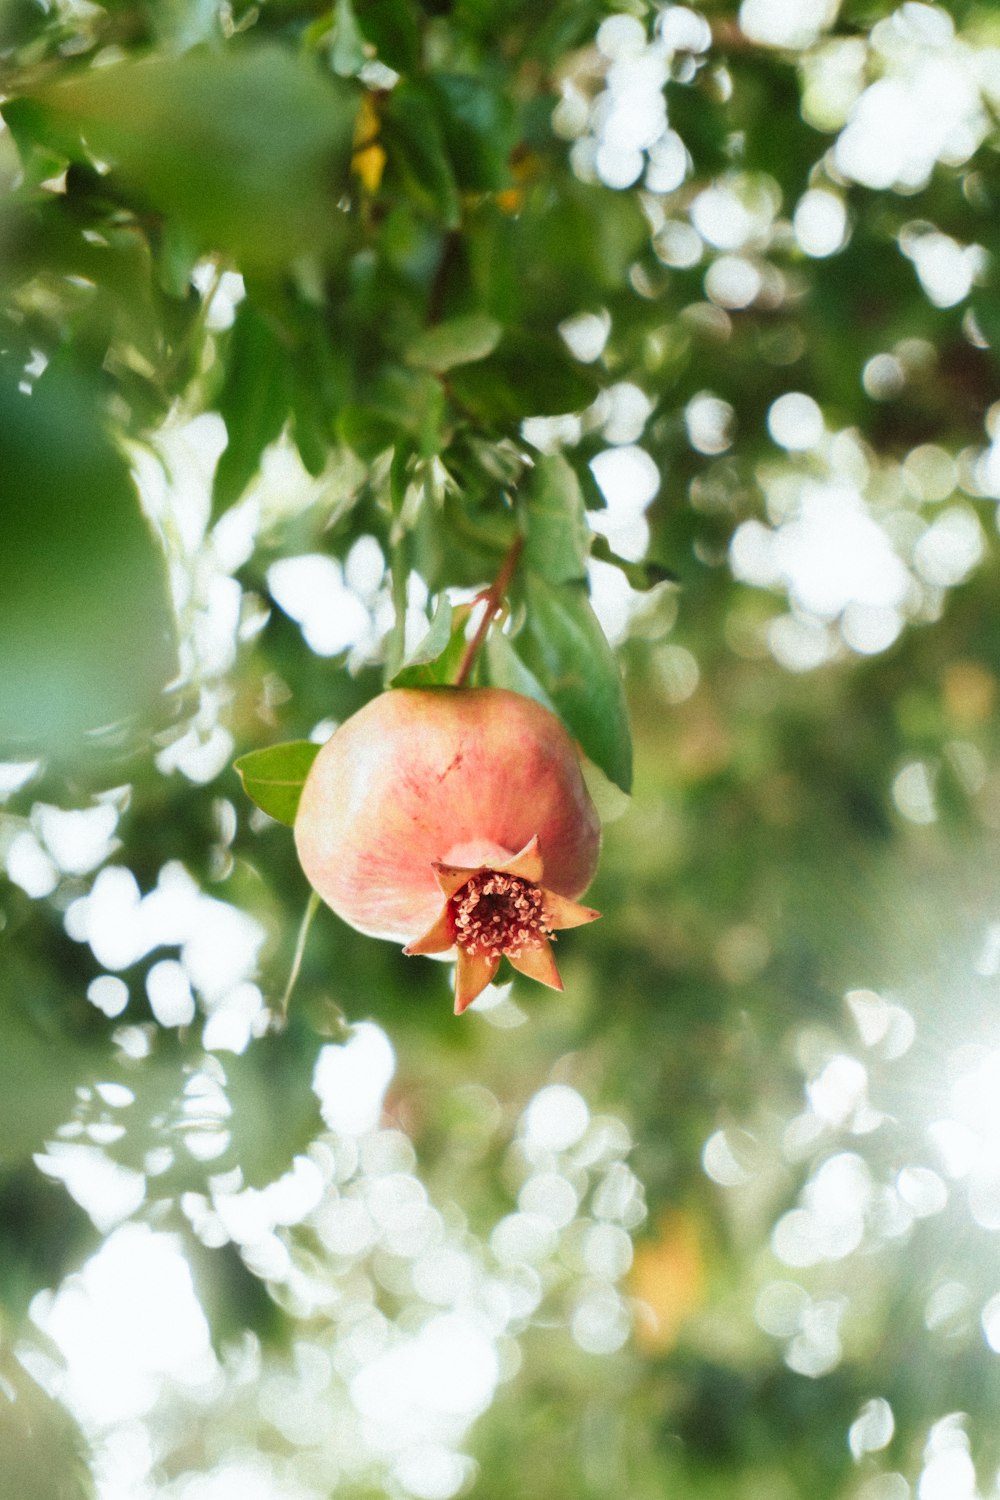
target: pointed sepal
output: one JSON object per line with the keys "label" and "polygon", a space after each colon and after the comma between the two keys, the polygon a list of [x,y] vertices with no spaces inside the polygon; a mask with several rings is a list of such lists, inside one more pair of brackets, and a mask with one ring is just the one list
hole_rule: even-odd
{"label": "pointed sepal", "polygon": [[548,890],[542,890],[542,909],[545,925],[551,930],[560,930],[574,928],[588,923],[599,918],[602,913]]}
{"label": "pointed sepal", "polygon": [[435,954],[446,951],[455,945],[455,929],[450,909],[447,903],[440,915],[433,925],[421,936],[405,946],[403,951],[406,956]]}
{"label": "pointed sepal", "polygon": [[518,972],[549,987],[559,991],[564,989],[549,942],[544,940],[539,945],[524,949],[516,957],[512,952],[506,955],[510,963]]}
{"label": "pointed sepal", "polygon": [[439,862],[433,862],[432,867],[439,886],[445,897],[449,899],[476,874],[486,867],[459,867]]}
{"label": "pointed sepal", "polygon": [[480,954],[470,954],[460,946],[458,953],[456,976],[455,1015],[461,1015],[494,978],[499,966],[499,958],[493,958]]}
{"label": "pointed sepal", "polygon": [[543,863],[538,835],[535,835],[511,860],[497,868],[508,874],[522,879],[534,885],[539,885],[542,879]]}

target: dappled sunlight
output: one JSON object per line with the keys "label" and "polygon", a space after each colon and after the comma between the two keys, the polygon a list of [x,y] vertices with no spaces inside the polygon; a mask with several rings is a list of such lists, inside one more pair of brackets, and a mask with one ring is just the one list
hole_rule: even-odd
{"label": "dappled sunlight", "polygon": [[754,41],[770,46],[787,48],[804,49],[814,45],[822,33],[834,23],[839,9],[839,0],[801,0],[794,4],[787,0],[742,0],[739,12],[739,24],[744,33]]}
{"label": "dappled sunlight", "polygon": [[814,188],[804,193],[796,205],[793,218],[793,227],[798,244],[808,256],[819,259],[833,255],[845,247],[848,230],[848,219],[844,199],[830,188]]}
{"label": "dappled sunlight", "polygon": [[[959,167],[985,139],[995,98],[993,50],[959,36],[952,18],[936,6],[907,3],[875,26],[867,42],[826,35],[837,19],[837,4],[790,5],[781,0],[745,0],[739,24],[755,44],[800,51],[806,118],[837,137],[827,155],[818,157],[813,183],[795,203],[784,204],[778,183],[766,173],[730,170],[699,183],[682,143],[650,101],[663,96],[668,78],[686,85],[704,63],[710,35],[701,17],[681,6],[666,7],[650,35],[634,16],[609,18],[598,33],[596,55],[580,55],[578,71],[565,78],[556,128],[575,141],[573,161],[580,176],[623,189],[639,180],[648,153],[644,203],[657,255],[674,272],[706,263],[703,289],[716,310],[694,304],[684,310],[723,341],[732,335],[726,315],[756,306],[774,310],[794,299],[794,264],[788,260],[788,216],[802,253],[818,260],[843,252],[852,231],[844,188],[850,182],[908,193],[923,185],[937,162]],[[927,521],[921,536],[909,516],[885,517],[886,490],[894,476],[862,472],[848,450],[855,436],[827,431],[826,416],[809,391],[791,389],[770,404],[767,431],[790,460],[758,475],[774,525],[774,490],[782,481],[806,488],[798,516],[783,501],[777,538],[770,538],[758,521],[745,521],[736,531],[732,556],[736,576],[763,587],[788,586],[794,611],[771,622],[769,650],[790,671],[812,670],[847,648],[862,656],[880,654],[894,644],[909,619],[937,617],[939,593],[967,577],[982,557],[979,524],[967,502],[994,493],[989,454],[966,454],[945,494],[913,492],[918,500],[954,500],[950,511]],[[986,274],[986,254],[978,244],[962,244],[925,220],[914,220],[898,230],[898,252],[911,262],[925,298],[938,309],[962,305]],[[727,454],[737,441],[732,405],[708,389],[689,400],[684,419],[690,446],[708,457]],[[915,372],[911,350],[874,355],[863,369],[864,388],[875,401],[895,399]],[[643,537],[635,524],[620,523],[613,511],[593,521],[623,558],[635,557]],[[675,142],[683,165],[675,178],[657,180],[653,160]],[[822,454],[830,483],[794,467],[797,454]],[[923,593],[906,571],[913,565]]]}
{"label": "dappled sunlight", "polygon": [[81,1127],[79,1132],[71,1128],[78,1123],[73,1121],[63,1133],[89,1134],[93,1143],[70,1139],[51,1141],[44,1152],[35,1154],[35,1164],[46,1176],[63,1182],[69,1194],[87,1214],[94,1226],[105,1234],[138,1210],[146,1199],[146,1179],[144,1174],[124,1166],[110,1158],[104,1148],[125,1133],[125,1127],[118,1124],[103,1130],[99,1126]]}
{"label": "dappled sunlight", "polygon": [[218,1365],[210,1347],[208,1327],[196,1297],[189,1270],[175,1238],[132,1223],[113,1232],[96,1255],[55,1293],[40,1293],[32,1307],[33,1320],[54,1342],[65,1360],[65,1371],[51,1376],[60,1380],[63,1398],[95,1436],[148,1415],[159,1399],[166,1379],[207,1393],[218,1376]]}
{"label": "dappled sunlight", "polygon": [[[946,1020],[935,1013],[934,981],[916,980],[908,1004],[904,977],[895,999],[871,989],[850,990],[843,999],[861,1045],[857,1052],[838,1050],[832,1032],[803,1032],[797,1041],[806,1108],[783,1123],[755,1121],[720,1128],[704,1143],[703,1170],[735,1202],[782,1202],[788,1178],[774,1166],[773,1150],[805,1178],[794,1205],[777,1212],[751,1315],[759,1329],[780,1344],[787,1367],[810,1378],[827,1374],[866,1345],[872,1290],[865,1279],[897,1286],[902,1299],[890,1338],[925,1342],[918,1359],[935,1359],[936,1339],[949,1338],[953,1345],[1000,1347],[993,1256],[988,1237],[1000,1230],[1000,1180],[996,1167],[1000,1122],[997,1103],[1000,1063],[993,1006],[981,985],[998,972],[996,922],[988,924],[979,953],[943,964],[937,979],[949,990],[954,1013]],[[917,1491],[920,1496],[976,1496],[995,1493],[978,1485],[964,1421],[947,1412],[929,1429]],[[881,1395],[866,1401],[846,1436],[856,1463],[890,1449],[896,1427],[891,1403]],[[909,1494],[901,1476],[889,1467],[863,1493]],[[907,960],[901,955],[896,966],[905,977]]]}
{"label": "dappled sunlight", "polygon": [[633,15],[609,16],[597,30],[596,57],[588,57],[580,70],[569,72],[563,81],[562,96],[553,118],[555,131],[574,142],[570,155],[575,171],[586,180],[598,180],[617,190],[630,187],[643,177],[652,191],[669,192],[682,185],[690,162],[681,138],[669,128],[664,86],[670,76],[689,77],[712,40],[708,24],[700,14],[681,6],[669,6],[660,13],[654,35],[648,39],[645,24]]}
{"label": "dappled sunlight", "polygon": [[[239,1171],[215,1175],[207,1193],[185,1192],[179,1205],[198,1240],[215,1251],[228,1243],[303,1324],[290,1359],[233,1349],[217,1363],[178,1239],[136,1222],[113,1227],[142,1203],[143,1179],[101,1156],[99,1147],[53,1144],[39,1166],[62,1180],[110,1238],[79,1274],[33,1303],[34,1320],[59,1348],[64,1368],[34,1356],[40,1376],[58,1387],[95,1446],[102,1500],[153,1495],[157,1429],[142,1427],[156,1408],[196,1425],[221,1421],[265,1423],[300,1451],[296,1462],[261,1453],[249,1468],[233,1457],[210,1475],[181,1477],[162,1494],[229,1498],[238,1479],[252,1494],[317,1496],[309,1472],[320,1455],[349,1481],[391,1482],[397,1492],[421,1500],[459,1494],[475,1471],[463,1448],[472,1425],[521,1363],[519,1340],[541,1315],[592,1356],[619,1350],[631,1331],[631,1309],[620,1288],[632,1262],[631,1234],[644,1220],[643,1190],[624,1160],[631,1146],[630,1134],[614,1116],[594,1116],[579,1091],[563,1083],[545,1085],[531,1097],[507,1150],[517,1206],[479,1239],[452,1205],[435,1206],[416,1173],[416,1154],[406,1134],[381,1124],[382,1101],[394,1073],[393,1050],[380,1027],[364,1022],[345,1041],[322,1049],[313,1078],[327,1127],[279,1178],[260,1189],[243,1186]],[[209,1136],[230,1114],[223,1089],[206,1065],[187,1095]],[[108,1084],[99,1096],[124,1121],[135,1096]],[[256,1361],[257,1374],[248,1384],[246,1360]]]}
{"label": "dappled sunlight", "polygon": [[259,953],[267,934],[261,924],[242,910],[206,895],[178,861],[163,866],[155,888],[143,896],[132,873],[123,866],[109,865],[99,873],[89,894],[75,899],[65,914],[66,931],[75,941],[88,944],[97,962],[112,972],[127,969],[159,947],[178,947],[180,960],[161,960],[148,971],[144,984],[154,1017],[162,1026],[184,1026],[195,1018],[193,986],[207,1015],[216,1047],[242,1052],[252,1035],[267,1027],[261,993],[248,983],[256,974]]}
{"label": "dappled sunlight", "polygon": [[899,635],[907,618],[934,619],[941,608],[942,591],[963,582],[984,558],[983,531],[973,508],[960,502],[926,516],[921,505],[951,498],[958,476],[946,452],[929,449],[913,450],[903,465],[875,463],[855,432],[827,433],[817,404],[800,393],[790,393],[774,403],[767,418],[773,440],[791,453],[816,450],[808,467],[763,463],[758,470],[770,525],[753,518],[738,525],[729,550],[734,576],[762,588],[786,587],[794,613],[771,622],[768,641],[778,661],[796,671],[815,667],[835,655],[839,644],[827,627],[836,622],[842,643],[860,655],[872,655],[888,649]]}
{"label": "dappled sunlight", "polygon": [[835,161],[842,172],[869,187],[913,190],[924,183],[938,161],[958,167],[972,155],[989,129],[988,107],[996,101],[996,49],[972,47],[955,34],[954,20],[941,6],[906,3],[874,27],[869,46],[882,76],[860,93],[835,146]]}

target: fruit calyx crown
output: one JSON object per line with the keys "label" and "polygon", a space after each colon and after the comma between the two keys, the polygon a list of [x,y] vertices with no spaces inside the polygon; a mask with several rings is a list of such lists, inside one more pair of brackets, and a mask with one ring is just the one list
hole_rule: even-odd
{"label": "fruit calyx crown", "polygon": [[539,839],[535,835],[521,851],[503,864],[470,868],[434,862],[433,869],[446,903],[431,929],[403,949],[407,955],[441,953],[457,948],[455,1013],[460,1015],[495,977],[502,955],[521,973],[557,990],[563,988],[551,947],[555,931],[582,925],[598,918],[600,913],[545,888]]}

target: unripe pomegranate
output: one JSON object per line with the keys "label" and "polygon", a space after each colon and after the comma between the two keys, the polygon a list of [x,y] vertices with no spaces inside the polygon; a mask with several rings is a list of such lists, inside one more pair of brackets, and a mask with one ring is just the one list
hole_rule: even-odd
{"label": "unripe pomegranate", "polygon": [[369,703],[339,727],[317,755],[304,785],[295,822],[295,839],[303,870],[322,899],[357,931],[404,943],[406,953],[446,954],[457,950],[456,1012],[460,1014],[493,978],[503,954],[522,972],[557,989],[562,988],[549,943],[553,931],[591,921],[600,914],[576,903],[596,870],[600,838],[598,818],[583,781],[575,746],[558,719],[535,701],[501,688],[392,689]]}

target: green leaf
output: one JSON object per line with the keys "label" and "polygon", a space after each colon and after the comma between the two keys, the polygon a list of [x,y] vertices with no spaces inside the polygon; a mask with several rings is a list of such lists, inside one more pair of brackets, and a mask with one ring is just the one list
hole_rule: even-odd
{"label": "green leaf", "polygon": [[334,13],[333,30],[329,45],[328,54],[333,71],[343,77],[354,76],[366,60],[364,36],[360,29],[350,0],[337,0]]}
{"label": "green leaf", "polygon": [[438,658],[447,645],[451,635],[452,609],[446,596],[442,593],[439,597],[429,628],[424,637],[404,661],[400,669],[391,680],[391,685],[413,685],[399,680],[409,669],[422,667]]}
{"label": "green leaf", "polygon": [[199,248],[197,238],[186,225],[176,220],[170,219],[165,222],[160,244],[159,258],[159,281],[164,291],[170,296],[180,299],[186,297],[191,290],[191,274],[199,258]]}
{"label": "green leaf", "polygon": [[490,632],[479,658],[480,677],[484,684],[505,688],[535,700],[555,714],[557,709],[537,678],[524,663],[512,644],[510,638],[497,629]]}
{"label": "green leaf", "polygon": [[93,1500],[95,1489],[88,1463],[88,1442],[66,1408],[36,1382],[15,1354],[13,1338],[5,1338],[0,1355],[0,1464],[8,1494],[22,1500]]}
{"label": "green leaf", "polygon": [[443,594],[439,598],[428,632],[387,685],[393,687],[421,687],[451,684],[454,680],[466,647],[465,631],[472,608],[471,604],[452,607]]}
{"label": "green leaf", "polygon": [[303,784],[321,746],[308,741],[292,741],[250,752],[234,761],[234,768],[241,778],[245,792],[263,811],[276,820],[289,826],[294,824]]}
{"label": "green leaf", "polygon": [[[5,1119],[0,1144],[0,1176],[25,1162],[30,1165],[32,1154],[39,1151],[71,1109],[74,1088],[79,1078],[73,1071],[77,1061],[65,1035],[46,1021],[46,1007],[54,1017],[63,994],[47,965],[25,955],[7,935],[0,945],[0,1028],[4,1038],[0,1054],[0,1098],[4,1099]],[[0,1252],[9,1250],[5,1242],[9,1221],[0,1218]],[[0,1265],[7,1264],[7,1254],[2,1254]]]}
{"label": "green leaf", "polygon": [[539,682],[588,757],[625,792],[630,791],[632,774],[632,751],[625,696],[615,657],[595,616],[584,585],[576,583],[551,584],[536,573],[523,574],[521,584],[527,611],[525,623],[513,643],[518,655]]}
{"label": "green leaf", "polygon": [[305,469],[314,479],[323,472],[330,454],[332,424],[328,423],[321,396],[314,382],[304,378],[302,371],[297,368],[292,371],[290,398],[291,412],[291,431]]}
{"label": "green leaf", "polygon": [[[33,1296],[44,1287],[55,1287],[97,1249],[101,1238],[88,1216],[67,1194],[64,1183],[43,1175],[36,1164],[35,1153],[43,1151],[46,1135],[39,1135],[23,1153],[23,1160],[11,1170],[12,1151],[5,1150],[6,1165],[0,1175],[0,1304],[5,1318],[25,1319]],[[37,1071],[21,1074],[16,1095],[4,1095],[5,1127],[20,1125],[19,1106],[32,1085],[43,1084],[53,1049],[53,1037],[46,1038],[48,1057],[37,1060]],[[4,1444],[0,1434],[0,1458],[5,1476],[10,1473],[9,1455],[2,1452]],[[48,1500],[60,1492],[42,1487],[40,1500]],[[53,1120],[49,1129],[54,1132],[61,1122]],[[0,1409],[0,1431],[5,1423]],[[57,998],[65,1006],[65,993]],[[69,1093],[72,1101],[73,1086],[71,1079]]]}
{"label": "green leaf", "polygon": [[395,421],[369,406],[361,403],[349,402],[344,404],[336,419],[335,428],[337,437],[364,462],[371,463],[379,454],[394,446],[399,435],[399,428]]}
{"label": "green leaf", "polygon": [[444,372],[454,367],[482,360],[491,354],[499,342],[503,329],[496,320],[484,314],[475,313],[442,322],[421,332],[411,343],[406,352],[407,362],[414,366],[436,372]]}
{"label": "green leaf", "polygon": [[387,447],[398,445],[404,433],[414,441],[406,447],[415,445],[421,456],[428,457],[439,451],[444,408],[444,395],[439,381],[430,373],[389,366],[365,393],[366,401],[345,403],[337,415],[336,428],[339,437],[361,457],[370,461]]}
{"label": "green leaf", "polygon": [[516,216],[504,212],[489,199],[467,210],[467,254],[473,266],[477,288],[486,308],[507,325],[521,326],[535,333],[553,333],[559,322],[587,308],[612,307],[620,309],[632,320],[636,301],[624,294],[630,267],[648,253],[649,227],[641,209],[639,195],[563,179],[554,191],[546,158],[534,159],[543,181],[525,186],[523,206]]}
{"label": "green leaf", "polygon": [[163,689],[177,671],[175,624],[163,554],[142,513],[128,466],[105,430],[102,406],[85,383],[53,360],[28,395],[17,388],[22,368],[16,359],[0,359],[0,492],[4,514],[0,558],[0,754],[37,751],[72,761],[96,731],[127,722],[149,724],[161,711]]}
{"label": "green leaf", "polygon": [[289,1325],[277,1303],[269,1294],[265,1282],[250,1270],[233,1242],[209,1249],[192,1230],[188,1220],[179,1215],[179,1230],[195,1290],[207,1321],[213,1346],[220,1354],[236,1340],[244,1338],[248,1329],[265,1348],[282,1348],[288,1339]]}
{"label": "green leaf", "polygon": [[602,825],[606,825],[617,820],[630,810],[632,803],[631,796],[608,778],[596,764],[584,756],[581,761],[581,771],[589,794],[595,806]]}
{"label": "green leaf", "polygon": [[649,591],[666,584],[679,584],[680,578],[677,573],[653,559],[632,562],[622,558],[613,551],[604,536],[594,535],[591,544],[591,556],[618,568],[633,588],[641,592]]}
{"label": "green leaf", "polygon": [[180,56],[160,55],[87,70],[42,89],[13,107],[23,120],[27,112],[35,136],[78,160],[88,161],[92,154],[107,160],[146,205],[183,223],[204,247],[229,251],[244,265],[277,266],[301,253],[332,245],[342,220],[335,206],[347,182],[358,90],[347,82],[320,73],[311,62],[277,46],[242,44],[222,49],[191,50]]}
{"label": "green leaf", "polygon": [[330,459],[336,415],[343,406],[350,384],[350,355],[339,343],[331,338],[323,308],[296,308],[297,331],[289,367],[291,422],[291,431],[306,470],[315,477],[322,473]]}
{"label": "green leaf", "polygon": [[383,110],[381,139],[387,151],[387,183],[397,174],[404,189],[424,210],[432,215],[447,229],[456,229],[462,219],[458,187],[444,138],[436,99],[425,85],[403,80],[388,96]]}
{"label": "green leaf", "polygon": [[500,81],[488,79],[478,75],[437,72],[433,77],[433,85],[441,106],[441,120],[450,156],[458,182],[463,191],[483,193],[499,191],[510,185],[509,155],[516,143],[516,118],[514,109]]}
{"label": "green leaf", "polygon": [[981,331],[989,345],[995,362],[1000,363],[1000,297],[994,287],[987,286],[974,291],[972,298],[972,310]]}
{"label": "green leaf", "polygon": [[259,314],[250,299],[244,299],[237,310],[228,351],[225,381],[218,399],[218,409],[226,424],[228,442],[217,466],[213,490],[213,514],[218,516],[237,500],[258,469],[263,449],[280,434],[289,410],[291,395],[285,349],[266,320]]}
{"label": "green leaf", "polygon": [[357,0],[355,8],[359,24],[364,34],[374,46],[381,61],[400,73],[409,74],[419,66],[420,54],[420,32],[416,9],[410,0]]}
{"label": "green leaf", "polygon": [[580,410],[589,405],[597,393],[598,383],[593,371],[578,365],[559,341],[519,331],[508,331],[490,357],[475,364],[463,367],[450,377],[450,386],[455,396],[473,415],[486,420],[506,422],[519,421],[530,416],[556,415]]}
{"label": "green leaf", "polygon": [[590,539],[582,492],[573,468],[561,454],[541,456],[537,461],[526,486],[523,507],[525,542],[524,564],[548,581],[556,584],[585,579]]}
{"label": "green leaf", "polygon": [[322,1129],[319,1102],[313,1090],[302,1088],[302,1080],[312,1075],[318,1053],[326,1040],[314,1027],[296,1019],[280,1031],[271,1031],[243,1053],[225,1056],[226,1091],[233,1111],[226,1122],[232,1134],[230,1150],[233,1163],[239,1165],[249,1186],[262,1186],[286,1172],[296,1154],[305,1150]]}

